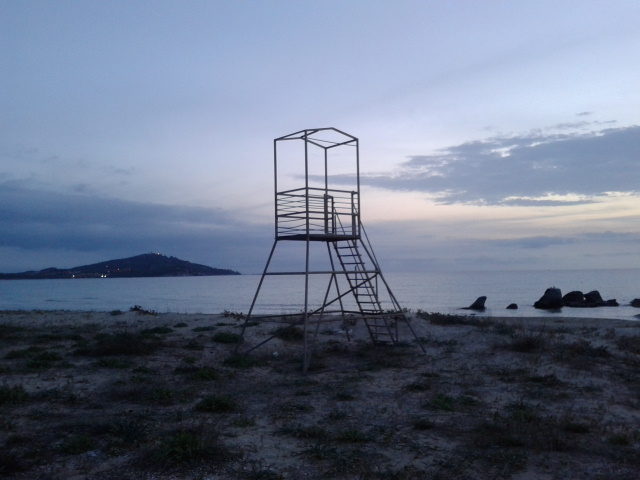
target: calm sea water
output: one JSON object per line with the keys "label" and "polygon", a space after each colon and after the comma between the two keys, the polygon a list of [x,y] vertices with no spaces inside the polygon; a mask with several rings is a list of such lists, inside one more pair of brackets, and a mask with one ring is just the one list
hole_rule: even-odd
{"label": "calm sea water", "polygon": [[[462,313],[459,308],[470,305],[478,296],[487,295],[485,316],[574,316],[581,317],[631,319],[640,313],[640,309],[627,306],[633,298],[640,298],[640,269],[618,270],[478,272],[388,273],[386,278],[395,295],[403,307],[441,313]],[[247,312],[259,280],[258,274],[237,276],[203,277],[46,280],[0,280],[0,310],[34,309],[55,310],[90,310],[97,311],[126,310],[135,304],[161,312],[196,313],[218,313],[225,310]],[[304,277],[271,276],[266,279],[256,307],[257,312],[279,313],[300,311],[304,301]],[[573,290],[599,290],[604,299],[616,298],[622,306],[587,309],[564,308],[561,313],[550,313],[534,309],[532,305],[550,285],[561,288],[563,293]],[[310,305],[318,305],[322,300],[329,279],[317,275],[311,279]],[[504,309],[509,303],[518,303],[519,310]]]}

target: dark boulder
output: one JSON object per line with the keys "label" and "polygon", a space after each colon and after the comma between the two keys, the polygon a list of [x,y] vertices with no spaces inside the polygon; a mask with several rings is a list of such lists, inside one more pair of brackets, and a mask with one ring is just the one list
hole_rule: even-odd
{"label": "dark boulder", "polygon": [[465,307],[464,309],[471,310],[481,311],[485,310],[485,302],[487,298],[486,296],[479,296],[469,307]]}
{"label": "dark boulder", "polygon": [[518,309],[518,305],[514,303],[509,304],[506,308],[507,309],[513,310]]}
{"label": "dark boulder", "polygon": [[584,295],[584,300],[585,306],[590,307],[596,307],[604,305],[604,301],[599,291],[596,290],[589,292]]}
{"label": "dark boulder", "polygon": [[635,298],[637,299],[633,299],[630,304],[633,308],[634,307],[640,308],[640,298]]}
{"label": "dark boulder", "polygon": [[541,309],[545,309],[552,310],[559,309],[563,306],[562,299],[562,294],[560,289],[553,287],[547,289],[542,297],[538,301],[534,303],[534,308]]}
{"label": "dark boulder", "polygon": [[602,306],[612,307],[616,307],[620,305],[619,304],[616,299],[610,299],[603,302]]}
{"label": "dark boulder", "polygon": [[572,291],[562,296],[562,302],[564,306],[573,307],[584,307],[584,294],[580,291]]}

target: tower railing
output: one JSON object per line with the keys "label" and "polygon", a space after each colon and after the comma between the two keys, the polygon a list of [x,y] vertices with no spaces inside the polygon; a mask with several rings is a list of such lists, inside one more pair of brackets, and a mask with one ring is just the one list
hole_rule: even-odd
{"label": "tower railing", "polygon": [[342,239],[358,239],[360,234],[357,192],[344,190],[309,187],[303,187],[276,193],[276,225],[277,239],[291,239],[298,240],[307,238],[322,241]]}

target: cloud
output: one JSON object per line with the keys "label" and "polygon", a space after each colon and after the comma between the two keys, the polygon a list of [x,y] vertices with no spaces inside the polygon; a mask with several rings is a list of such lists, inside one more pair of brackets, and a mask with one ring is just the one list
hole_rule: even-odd
{"label": "cloud", "polygon": [[640,235],[632,233],[607,231],[605,232],[587,232],[571,236],[530,236],[508,239],[497,239],[480,242],[490,246],[529,249],[542,249],[550,247],[569,245],[580,245],[598,243],[607,245],[616,244],[620,245],[625,244],[635,244],[640,241]]}
{"label": "cloud", "polygon": [[578,242],[578,238],[568,237],[533,236],[531,237],[525,237],[513,239],[504,239],[489,241],[493,246],[518,248],[533,249],[539,249],[559,245],[574,244]]}
{"label": "cloud", "polygon": [[[361,175],[361,183],[391,190],[418,191],[429,193],[441,204],[461,204],[542,206],[586,204],[615,192],[639,193],[640,163],[640,125],[584,133],[547,133],[540,131],[521,135],[497,136],[478,141],[468,142],[446,148],[429,155],[413,155],[394,172]],[[345,183],[349,177],[332,177],[336,183]]]}
{"label": "cloud", "polygon": [[[232,215],[219,209],[153,204],[75,194],[64,194],[32,190],[13,185],[0,184],[0,244],[5,249],[21,249],[30,255],[45,250],[60,250],[78,252],[83,259],[88,252],[94,252],[96,261],[107,259],[106,255],[120,255],[125,256],[152,251],[158,251],[177,256],[184,256],[188,260],[239,269],[244,268],[253,269],[262,262],[269,240],[270,229],[240,222]],[[10,259],[5,259],[0,267],[6,269]],[[12,259],[14,268],[20,268],[19,263]]]}

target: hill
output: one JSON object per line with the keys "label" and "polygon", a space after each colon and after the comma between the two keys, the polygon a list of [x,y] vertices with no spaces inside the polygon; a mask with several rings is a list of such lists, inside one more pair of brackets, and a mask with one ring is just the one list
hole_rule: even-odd
{"label": "hill", "polygon": [[173,257],[166,256],[158,253],[149,253],[127,258],[110,260],[94,264],[75,267],[67,269],[49,268],[38,271],[31,271],[16,273],[0,274],[0,279],[53,279],[68,278],[151,277],[194,276],[239,275],[239,272],[227,269],[220,269],[190,262]]}

